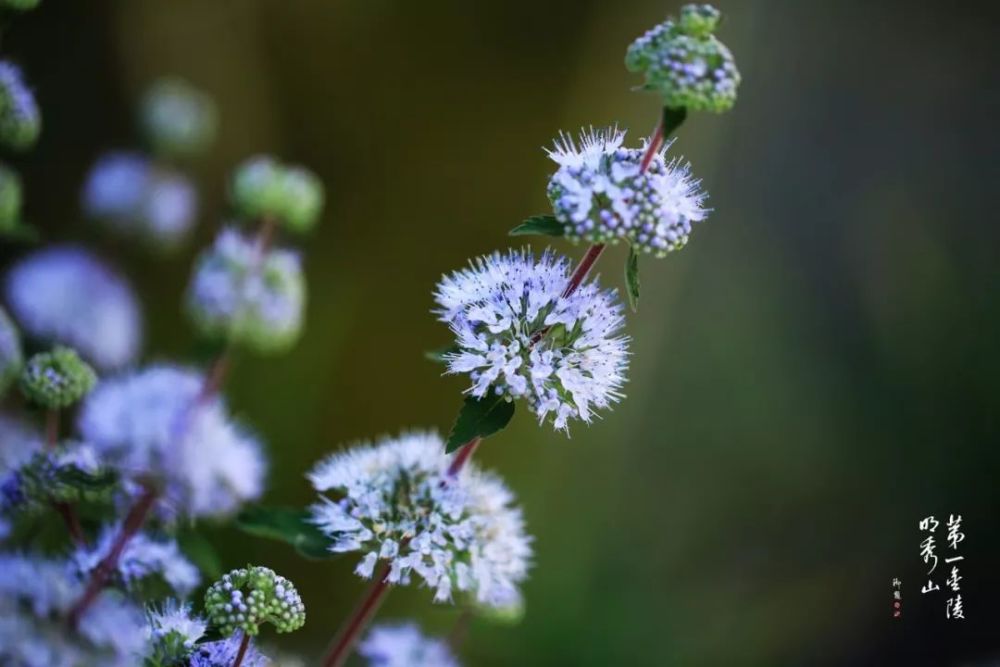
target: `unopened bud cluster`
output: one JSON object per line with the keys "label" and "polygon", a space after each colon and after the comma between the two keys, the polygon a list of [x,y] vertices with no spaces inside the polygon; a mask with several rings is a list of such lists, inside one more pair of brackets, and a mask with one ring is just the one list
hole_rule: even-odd
{"label": "unopened bud cluster", "polygon": [[213,99],[181,79],[169,78],[158,81],[146,92],[140,108],[140,122],[155,155],[168,158],[184,156],[200,153],[211,144],[215,137],[217,125],[217,112]]}
{"label": "unopened bud cluster", "polygon": [[110,500],[115,490],[113,472],[102,467],[93,449],[78,443],[69,443],[50,450],[35,453],[26,463],[8,473],[0,482],[0,507],[6,510],[21,510],[46,507],[52,502],[73,503],[86,501],[91,502]]}
{"label": "unopened bud cluster", "polygon": [[283,165],[273,158],[266,156],[257,156],[246,161],[237,168],[232,181],[230,195],[233,205],[240,215],[249,220],[271,219],[293,232],[307,232],[315,225],[323,208],[324,194],[322,184],[313,172],[302,167]]}
{"label": "unopened bud cluster", "polygon": [[251,636],[259,635],[260,623],[271,623],[279,633],[291,632],[301,627],[305,622],[305,608],[297,591],[290,581],[268,568],[257,566],[250,566],[231,571],[210,587],[205,595],[205,608],[209,621],[218,627],[224,635],[230,635],[238,629]]}
{"label": "unopened bud cluster", "polygon": [[669,19],[638,38],[628,49],[625,61],[628,70],[645,74],[645,89],[659,93],[667,107],[720,112],[730,109],[735,102],[740,76],[731,53],[713,34],[722,16],[713,6],[702,4],[690,4],[683,7],[678,20]]}
{"label": "unopened bud cluster", "polygon": [[20,69],[11,63],[4,61],[0,63],[0,144],[12,150],[25,150],[33,146],[41,133],[41,116],[33,94],[28,88],[23,80]]}
{"label": "unopened bud cluster", "polygon": [[95,385],[97,378],[93,369],[71,348],[58,346],[49,352],[36,354],[29,359],[21,375],[20,384],[22,391],[30,401],[46,409],[61,409],[71,406],[85,396]]}

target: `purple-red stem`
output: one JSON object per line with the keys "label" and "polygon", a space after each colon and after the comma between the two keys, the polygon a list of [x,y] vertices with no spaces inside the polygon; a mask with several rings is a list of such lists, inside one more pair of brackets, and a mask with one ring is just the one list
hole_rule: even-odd
{"label": "purple-red stem", "polygon": [[483,438],[477,436],[460,447],[453,459],[448,469],[447,474],[448,478],[453,478],[457,476],[467,461],[473,454]]}
{"label": "purple-red stem", "polygon": [[323,667],[341,667],[349,656],[358,639],[371,620],[390,588],[387,578],[390,570],[390,565],[386,562],[379,570],[363,599],[346,623],[338,633],[332,646],[325,656],[322,663]]}
{"label": "purple-red stem", "polygon": [[117,536],[109,552],[98,564],[92,572],[85,592],[70,611],[69,618],[70,625],[75,628],[86,611],[93,603],[106,584],[108,580],[117,567],[121,555],[128,543],[141,528],[156,500],[158,493],[150,486],[145,486],[142,493],[127,515]]}
{"label": "purple-red stem", "polygon": [[244,633],[241,642],[237,655],[233,663],[232,667],[240,667],[248,649],[251,638],[249,634]]}

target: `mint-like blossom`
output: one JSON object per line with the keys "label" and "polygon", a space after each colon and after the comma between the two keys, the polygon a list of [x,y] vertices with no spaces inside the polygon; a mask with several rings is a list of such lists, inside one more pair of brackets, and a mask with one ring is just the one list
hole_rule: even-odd
{"label": "mint-like blossom", "polygon": [[142,335],[141,313],[137,297],[125,279],[88,251],[74,246],[57,246],[33,253],[16,264],[9,272],[6,282],[6,295],[12,314],[28,336],[70,346],[101,370],[115,369],[130,364],[139,353]]}
{"label": "mint-like blossom", "polygon": [[[242,633],[238,632],[228,638],[223,640],[198,644],[192,653],[186,667],[232,667],[238,654],[242,638]],[[248,648],[242,662],[242,667],[266,667],[270,661],[256,649],[252,643]]]}
{"label": "mint-like blossom", "polygon": [[261,495],[266,467],[259,442],[251,433],[231,419],[220,397],[201,397],[204,378],[199,372],[163,365],[103,380],[82,405],[79,422],[80,433],[108,462],[132,477],[152,477],[163,485],[167,501],[180,513],[195,516],[221,517],[233,513],[245,502]]}
{"label": "mint-like blossom", "polygon": [[[117,561],[117,576],[127,588],[133,588],[158,576],[180,595],[187,595],[200,584],[201,578],[198,568],[183,555],[175,541],[166,537],[157,538],[141,533],[132,537],[127,543]],[[107,555],[120,532],[120,525],[103,529],[95,544],[78,549],[74,557],[75,562],[82,573],[90,574]]]}
{"label": "mint-like blossom", "polygon": [[458,350],[446,356],[449,373],[468,374],[472,384],[467,392],[478,398],[492,393],[512,399],[524,399],[542,422],[549,417],[556,428],[566,429],[572,417],[589,423],[599,409],[606,408],[619,399],[627,364],[628,339],[620,334],[624,321],[620,302],[613,290],[601,290],[596,281],[585,282],[569,296],[564,295],[571,269],[568,261],[547,251],[537,260],[527,251],[511,251],[507,254],[497,253],[474,260],[469,267],[442,278],[435,294],[440,319],[449,324],[455,335]]}
{"label": "mint-like blossom", "polygon": [[314,487],[322,497],[311,509],[313,522],[331,538],[332,552],[357,552],[363,555],[354,572],[365,578],[371,578],[380,562],[390,564],[387,581],[394,584],[410,584],[413,575],[435,590],[434,601],[450,601],[454,592],[467,592],[486,605],[509,596],[527,576],[531,554],[531,538],[526,534],[521,510],[514,505],[514,496],[498,477],[467,464],[455,479],[446,474],[450,459],[444,452],[444,442],[434,433],[413,433],[367,445],[361,445],[333,454],[319,462],[308,475]]}
{"label": "mint-like blossom", "polygon": [[415,623],[380,624],[372,628],[366,638],[359,644],[358,653],[368,660],[369,667],[460,667],[446,641],[425,636]]}

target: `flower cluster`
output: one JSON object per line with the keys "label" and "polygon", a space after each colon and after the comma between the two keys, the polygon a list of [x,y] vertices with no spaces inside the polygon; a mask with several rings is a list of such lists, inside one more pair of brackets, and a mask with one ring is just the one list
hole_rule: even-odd
{"label": "flower cluster", "polygon": [[[237,633],[226,639],[217,641],[198,644],[191,653],[186,667],[232,667],[239,652],[243,634]],[[251,644],[243,658],[241,667],[266,667],[272,663]]]}
{"label": "flower cluster", "polygon": [[730,109],[735,101],[740,78],[732,52],[713,35],[721,16],[715,7],[704,4],[689,4],[682,8],[679,21],[669,19],[636,39],[627,51],[625,62],[628,70],[645,74],[645,88],[662,95],[666,107],[721,112]]}
{"label": "flower cluster", "polygon": [[285,166],[268,156],[256,156],[246,161],[235,171],[230,190],[230,197],[236,210],[248,220],[273,219],[291,231],[304,232],[309,230],[316,224],[324,205],[324,194],[321,182],[311,171],[299,166]]}
{"label": "flower cluster", "polygon": [[459,667],[459,663],[453,655],[447,643],[441,640],[425,637],[416,624],[410,623],[376,625],[359,646],[359,653],[369,661],[370,667]]}
{"label": "flower cluster", "polygon": [[16,327],[4,309],[0,306],[0,395],[1,397],[13,381],[20,376],[21,369],[23,362],[23,355],[19,333]]}
{"label": "flower cluster", "polygon": [[41,131],[41,116],[33,94],[24,83],[21,71],[15,64],[0,60],[0,144],[10,149],[20,151],[30,148],[36,143]]}
{"label": "flower cluster", "polygon": [[105,460],[135,478],[153,478],[163,485],[166,499],[180,513],[193,516],[227,516],[244,502],[258,497],[261,493],[266,466],[257,439],[229,418],[223,401],[217,397],[203,397],[204,378],[197,372],[171,366],[153,366],[144,370],[104,380],[82,405],[79,424],[81,434]]}
{"label": "flower cluster", "polygon": [[21,375],[20,382],[21,390],[30,401],[48,410],[56,410],[68,407],[82,399],[94,386],[97,379],[94,370],[80,358],[73,349],[62,346],[58,346],[49,352],[36,354],[29,359]]}
{"label": "flower cluster", "polygon": [[134,236],[157,247],[173,248],[185,240],[193,227],[197,216],[198,200],[194,187],[183,175],[168,167],[160,166],[139,154],[127,152],[111,152],[101,157],[92,168],[83,189],[82,202],[85,213],[118,233]]}
{"label": "flower cluster", "polygon": [[299,256],[294,251],[265,248],[260,239],[247,237],[232,229],[224,229],[212,247],[204,252],[198,260],[187,298],[188,309],[202,334],[211,338],[218,338],[262,352],[282,351],[293,345],[301,332],[306,289]]}
{"label": "flower cluster", "polygon": [[589,422],[597,409],[605,408],[619,398],[627,363],[627,338],[619,334],[623,323],[622,308],[613,291],[601,290],[595,282],[586,283],[569,295],[565,294],[570,272],[569,262],[546,251],[537,262],[529,252],[514,251],[478,258],[470,267],[442,278],[435,293],[440,319],[449,324],[457,339],[457,351],[446,355],[449,373],[467,373],[472,381],[469,393],[478,398],[492,393],[512,399],[524,397],[541,422],[550,416],[556,428],[567,429],[571,417]]}
{"label": "flower cluster", "polygon": [[226,635],[234,633],[237,629],[251,636],[259,634],[261,623],[271,623],[280,634],[298,630],[305,622],[305,608],[297,591],[290,581],[265,567],[252,566],[235,570],[225,575],[208,589],[205,596],[205,607],[209,620]]}
{"label": "flower cluster", "polygon": [[[141,533],[129,540],[118,559],[116,573],[125,588],[137,586],[158,576],[178,594],[187,595],[200,584],[201,576],[196,566],[182,554],[176,542],[166,537],[155,538]],[[120,525],[106,527],[92,546],[80,547],[74,556],[74,562],[82,574],[90,574],[110,551],[114,540],[120,531]]]}
{"label": "flower cluster", "polygon": [[137,298],[125,279],[89,252],[74,246],[57,246],[36,252],[23,259],[10,270],[6,283],[6,295],[12,314],[25,333],[36,338],[72,347],[100,370],[119,368],[133,361],[138,354],[142,339],[140,310]]}
{"label": "flower cluster", "polygon": [[115,488],[116,475],[114,471],[103,466],[92,448],[82,443],[66,443],[55,447],[37,451],[28,458],[5,472],[0,472],[0,509],[7,511],[40,510],[52,503],[96,502],[110,500]]}
{"label": "flower cluster", "polygon": [[214,102],[211,98],[182,79],[166,78],[154,83],[146,92],[140,108],[140,122],[154,153],[164,158],[175,158],[200,153],[211,144],[215,137],[217,125],[217,114]]}
{"label": "flower cluster", "polygon": [[666,147],[655,152],[645,171],[640,168],[645,149],[629,149],[622,147],[624,132],[613,129],[582,132],[578,143],[569,135],[562,135],[548,155],[560,166],[550,179],[547,191],[556,219],[564,225],[565,235],[570,241],[611,244],[624,240],[640,251],[662,257],[686,244],[694,222],[703,220],[708,212],[701,206],[705,196],[699,189],[699,182],[691,178],[689,165],[666,159]]}
{"label": "flower cluster", "polygon": [[195,648],[195,643],[205,635],[207,628],[207,622],[192,613],[190,604],[181,603],[174,599],[169,599],[160,606],[151,608],[148,613],[148,635],[151,646],[148,661],[154,665],[181,665]]}
{"label": "flower cluster", "polygon": [[505,598],[526,577],[531,553],[530,538],[525,532],[521,511],[513,505],[515,497],[497,477],[468,466],[454,479],[447,474],[449,459],[439,436],[432,434],[412,433],[372,445],[364,445],[331,455],[318,463],[308,475],[314,487],[321,494],[321,501],[312,506],[312,521],[331,538],[331,551],[364,553],[354,572],[365,578],[372,577],[380,560],[389,564],[388,581],[394,584],[409,584],[413,572],[435,591],[435,602],[451,601],[453,590],[467,592],[486,604]]}

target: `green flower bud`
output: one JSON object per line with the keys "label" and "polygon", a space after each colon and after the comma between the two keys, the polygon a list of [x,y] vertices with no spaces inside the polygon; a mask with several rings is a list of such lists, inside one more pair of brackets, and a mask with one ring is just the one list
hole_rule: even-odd
{"label": "green flower bud", "polygon": [[22,190],[20,178],[16,172],[4,165],[0,164],[0,232],[8,232],[19,228],[22,201]]}
{"label": "green flower bud", "polygon": [[140,121],[149,142],[156,154],[167,157],[191,155],[203,151],[215,138],[217,127],[217,111],[212,99],[185,81],[171,78],[158,81],[147,90],[140,107]]}
{"label": "green flower bud", "polygon": [[713,34],[720,20],[720,13],[712,5],[690,5],[683,6],[679,21],[669,19],[636,40],[628,49],[625,60],[628,70],[645,74],[644,89],[659,93],[667,107],[720,112],[729,110],[735,102],[740,76],[731,53]]}
{"label": "green flower bud", "polygon": [[235,171],[230,190],[232,203],[240,215],[252,221],[270,217],[293,232],[306,232],[315,225],[324,204],[324,194],[321,182],[311,171],[301,167],[289,167],[268,156],[258,156],[245,161]]}
{"label": "green flower bud", "polygon": [[36,354],[29,359],[21,375],[20,382],[21,390],[29,400],[47,409],[60,409],[68,407],[77,402],[93,388],[97,379],[94,370],[71,349],[59,346],[49,352]]}
{"label": "green flower bud", "polygon": [[285,633],[299,629],[305,622],[305,608],[297,591],[291,582],[267,568],[258,566],[250,566],[231,571],[210,587],[205,596],[205,608],[208,619],[225,635],[231,635],[238,629],[251,636],[258,636],[260,624],[268,622],[275,626],[278,633]]}
{"label": "green flower bud", "polygon": [[14,150],[24,150],[34,145],[41,131],[41,117],[33,94],[24,83],[19,67],[7,62],[0,62],[0,143]]}
{"label": "green flower bud", "polygon": [[2,395],[14,380],[20,375],[23,364],[23,357],[20,337],[16,327],[3,308],[0,308],[0,395]]}
{"label": "green flower bud", "polygon": [[11,471],[1,480],[0,507],[7,511],[35,511],[47,508],[54,502],[74,503],[83,502],[110,502],[117,488],[117,475],[114,470],[101,466],[94,451],[87,446],[72,442],[36,453],[21,466]]}

